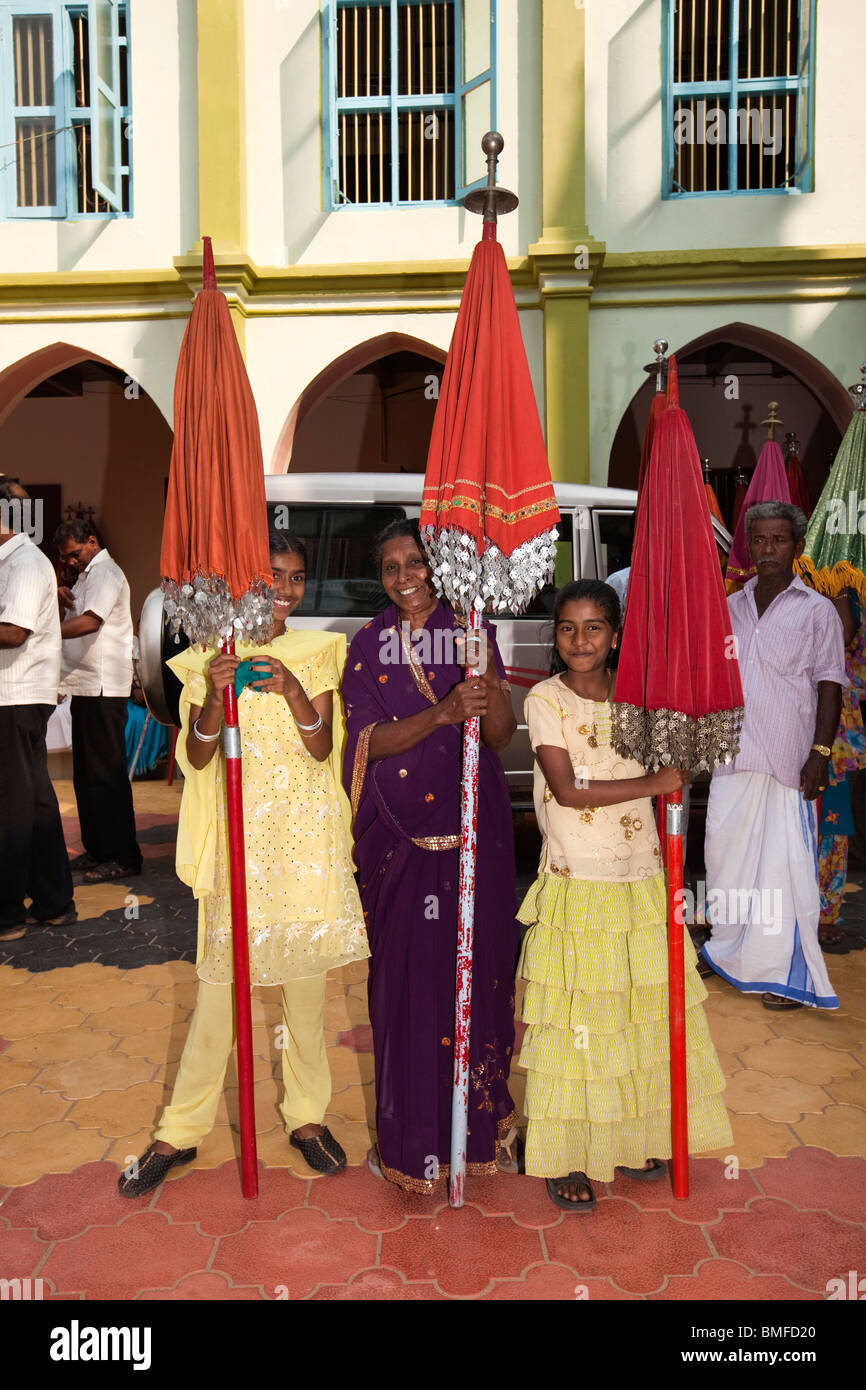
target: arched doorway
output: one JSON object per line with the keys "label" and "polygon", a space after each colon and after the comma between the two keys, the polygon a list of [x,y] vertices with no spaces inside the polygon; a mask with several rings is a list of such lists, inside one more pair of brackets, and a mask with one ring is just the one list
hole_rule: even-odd
{"label": "arched doorway", "polygon": [[127,575],[131,588],[133,616],[136,621],[144,598],[157,581],[165,494],[173,438],[171,429],[154,401],[127,372],[99,355],[65,343],[56,343],[10,365],[0,375],[0,470],[20,478],[32,495],[43,500],[44,534],[43,548],[54,559],[52,535],[60,521],[78,514],[94,519],[105,543]]}
{"label": "arched doorway", "polygon": [[[749,324],[733,323],[707,333],[676,349],[680,384],[680,398],[692,424],[701,458],[708,460],[722,509],[728,521],[736,470],[753,467],[768,432],[762,424],[770,401],[776,401],[782,426],[775,434],[780,445],[789,430],[798,435],[800,456],[813,502],[818,497],[853,409],[846,389],[826,367],[803,348],[778,335]],[[633,397],[617,429],[611,449],[608,480],[611,486],[634,487],[637,483],[642,438],[655,385],[654,371]]]}
{"label": "arched doorway", "polygon": [[406,334],[388,333],[362,343],[334,360],[306,387],[290,413],[277,442],[269,471],[273,473],[294,472],[424,472],[445,351]]}

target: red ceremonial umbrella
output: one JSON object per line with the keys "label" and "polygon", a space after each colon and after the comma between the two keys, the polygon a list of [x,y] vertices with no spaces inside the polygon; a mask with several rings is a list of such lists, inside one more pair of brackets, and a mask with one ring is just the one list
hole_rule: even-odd
{"label": "red ceremonial umbrella", "polygon": [[[203,238],[203,286],[195,300],[180,351],[174,397],[174,435],[160,563],[167,612],[175,632],[181,626],[191,641],[233,653],[236,638],[266,642],[271,630],[270,568],[263,463],[256,407],[225,297],[216,286],[211,240]],[[224,728],[242,1163],[242,1185],[245,1198],[258,1194],[240,745],[235,694],[230,686],[224,691]]]}
{"label": "red ceremonial umbrella", "polygon": [[[515,195],[495,186],[496,159],[504,144],[500,134],[490,131],[481,142],[488,161],[488,187],[466,195],[465,206],[484,215],[483,239],[474,250],[443,375],[429,449],[420,522],[437,589],[468,621],[469,630],[479,630],[483,610],[521,612],[538,589],[553,578],[558,512],[508,270],[496,233],[497,211],[510,211],[518,204]],[[479,719],[464,723],[458,925],[457,980],[449,1195],[452,1206],[462,1206],[466,1151],[478,774]]]}
{"label": "red ceremonial umbrella", "polygon": [[799,455],[799,439],[795,432],[789,432],[785,437],[785,468],[792,503],[801,509],[809,520],[813,511],[808,485]]}
{"label": "red ceremonial umbrella", "polygon": [[729,595],[741,588],[756,572],[750,557],[745,524],[746,514],[751,506],[770,500],[792,501],[781,449],[774,439],[775,428],[782,423],[776,416],[777,402],[771,402],[767,419],[761,423],[768,425],[768,438],[761,451],[737,518],[725,576],[725,586]]}
{"label": "red ceremonial umbrella", "polygon": [[[730,760],[738,752],[743,700],[728,611],[696,445],[687,416],[679,406],[676,361],[669,358],[668,405],[656,427],[651,458],[637,514],[628,603],[616,680],[612,725],[614,748],[653,770],[664,764],[699,772]],[[675,1197],[688,1196],[688,1145],[686,1095],[683,922],[682,792],[669,796],[667,834],[671,1104]]]}

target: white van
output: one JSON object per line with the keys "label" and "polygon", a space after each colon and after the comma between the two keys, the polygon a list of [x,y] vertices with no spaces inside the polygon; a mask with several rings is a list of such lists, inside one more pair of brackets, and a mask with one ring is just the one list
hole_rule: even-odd
{"label": "white van", "polygon": [[[305,599],[292,618],[292,626],[343,631],[350,639],[361,626],[388,604],[373,567],[374,538],[393,520],[420,516],[423,474],[347,473],[321,474],[290,473],[265,477],[269,524],[298,534],[308,546],[308,569]],[[554,485],[561,514],[554,586],[547,587],[524,614],[495,617],[498,642],[511,686],[519,731],[502,758],[515,807],[531,807],[533,759],[522,713],[526,690],[549,674],[552,605],[555,589],[574,578],[605,578],[630,564],[636,491],[562,483]],[[177,717],[177,684],[162,662],[179,649],[163,621],[161,591],[155,590],[145,602],[140,623],[141,675],[148,706],[158,721],[171,724]],[[727,531],[714,520],[718,542],[727,550],[731,541]]]}

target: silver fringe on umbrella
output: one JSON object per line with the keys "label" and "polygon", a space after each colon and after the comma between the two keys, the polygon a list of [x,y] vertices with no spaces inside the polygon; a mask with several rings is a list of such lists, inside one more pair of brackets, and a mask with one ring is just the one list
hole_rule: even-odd
{"label": "silver fringe on umbrella", "polygon": [[192,644],[207,646],[215,646],[230,640],[261,644],[269,640],[273,622],[273,591],[264,584],[257,590],[249,590],[236,600],[229,594],[224,577],[197,575],[191,582],[180,584],[172,580],[163,580],[164,610],[174,636],[181,627]]}
{"label": "silver fringe on umbrella", "polygon": [[712,772],[716,766],[731,762],[739,753],[743,708],[737,708],[711,712],[697,718],[669,709],[650,710],[614,700],[612,704],[612,743],[615,750],[623,756],[634,758],[649,771],[656,771],[664,765],[688,769],[692,772]]}
{"label": "silver fringe on umbrella", "polygon": [[519,546],[511,555],[505,555],[496,545],[488,544],[480,558],[474,537],[459,529],[424,526],[421,533],[433,572],[433,581],[438,594],[445,597],[454,609],[466,615],[473,606],[479,611],[521,613],[544,586],[553,582],[558,532],[555,528],[545,532]]}

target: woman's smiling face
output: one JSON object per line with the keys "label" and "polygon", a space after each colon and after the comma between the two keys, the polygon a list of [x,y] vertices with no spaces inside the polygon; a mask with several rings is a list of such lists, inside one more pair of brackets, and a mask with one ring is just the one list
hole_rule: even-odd
{"label": "woman's smiling face", "polygon": [[434,608],[437,600],[431,581],[431,572],[427,559],[421,552],[415,539],[410,536],[398,536],[386,542],[382,550],[381,567],[381,582],[389,598],[398,607],[402,618],[409,619]]}

